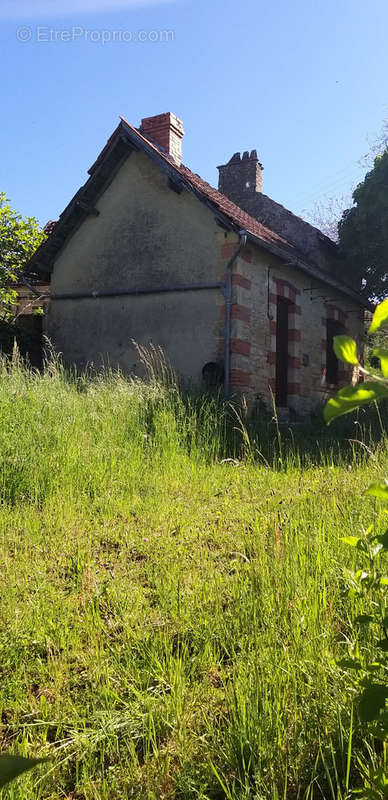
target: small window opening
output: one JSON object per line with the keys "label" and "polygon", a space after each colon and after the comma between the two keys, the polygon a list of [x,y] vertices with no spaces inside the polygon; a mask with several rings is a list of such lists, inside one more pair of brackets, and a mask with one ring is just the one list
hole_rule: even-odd
{"label": "small window opening", "polygon": [[218,387],[222,385],[224,377],[224,372],[223,365],[217,362],[207,362],[202,369],[202,375],[203,381],[207,389],[213,389]]}

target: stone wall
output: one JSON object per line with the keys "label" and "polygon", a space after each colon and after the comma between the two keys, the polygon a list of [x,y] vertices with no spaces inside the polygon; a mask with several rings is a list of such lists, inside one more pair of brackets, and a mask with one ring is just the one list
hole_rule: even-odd
{"label": "stone wall", "polygon": [[288,407],[303,415],[323,404],[329,395],[340,386],[353,380],[353,372],[343,364],[339,365],[338,386],[328,385],[326,379],[326,339],[327,319],[333,319],[341,323],[343,332],[355,338],[361,350],[364,332],[364,312],[344,295],[317,281],[298,270],[283,265],[281,261],[271,257],[259,248],[249,246],[235,265],[236,277],[233,288],[233,302],[237,310],[232,325],[234,338],[237,343],[232,351],[232,383],[235,391],[244,391],[252,404],[259,396],[267,405],[271,405],[271,391],[275,393],[276,367],[276,323],[277,297],[285,297],[289,303],[288,370]]}

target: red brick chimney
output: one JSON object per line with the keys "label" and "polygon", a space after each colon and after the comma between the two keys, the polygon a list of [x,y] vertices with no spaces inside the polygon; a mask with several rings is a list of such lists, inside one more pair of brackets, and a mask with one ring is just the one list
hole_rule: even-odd
{"label": "red brick chimney", "polygon": [[182,141],[184,134],[183,123],[175,114],[169,112],[162,114],[147,118],[142,119],[141,124],[140,131],[144,136],[163,148],[166,152],[173,157],[176,163],[180,166],[182,162]]}

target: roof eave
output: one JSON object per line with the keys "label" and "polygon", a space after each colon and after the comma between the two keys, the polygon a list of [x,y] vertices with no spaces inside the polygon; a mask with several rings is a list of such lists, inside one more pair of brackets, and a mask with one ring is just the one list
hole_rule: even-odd
{"label": "roof eave", "polygon": [[[173,180],[179,180],[180,185],[198,199],[211,210],[216,219],[231,230],[239,232],[242,228],[232,217],[220,209],[185,177],[167,155],[162,154],[137,131],[130,126],[122,116],[119,124],[89,171],[90,177],[84,185],[80,188],[61,215],[57,227],[51,235],[38,249],[29,262],[29,268],[33,267],[42,274],[49,275],[53,267],[53,262],[40,265],[37,256],[47,253],[50,240],[55,245],[54,237],[59,239],[60,243],[52,257],[53,260],[57,252],[63,245],[67,238],[67,233],[61,241],[60,234],[65,222],[77,207],[80,200],[94,183],[116,146],[118,141],[126,142],[130,151],[142,149],[157,166],[161,169]],[[361,295],[326,273],[322,273],[318,268],[314,267],[275,244],[247,230],[248,238],[257,245],[316,279],[323,283],[331,286],[348,297],[361,307],[370,309],[371,305]],[[79,225],[85,217],[85,211],[78,206]]]}
{"label": "roof eave", "polygon": [[251,241],[270,252],[274,255],[286,261],[287,265],[296,267],[310,276],[321,282],[330,286],[348,297],[359,306],[369,310],[373,309],[373,305],[360,294],[336,279],[332,276],[307,263],[300,258],[292,256],[280,247],[261,238],[247,230],[248,237]]}

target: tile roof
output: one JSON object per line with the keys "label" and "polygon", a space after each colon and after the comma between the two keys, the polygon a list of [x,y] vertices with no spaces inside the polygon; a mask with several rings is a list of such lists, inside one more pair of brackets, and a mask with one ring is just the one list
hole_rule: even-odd
{"label": "tile roof", "polygon": [[[87,210],[85,206],[97,198],[99,191],[103,190],[104,178],[112,167],[115,157],[115,148],[119,150],[119,159],[124,155],[128,146],[143,150],[156,160],[160,166],[164,163],[168,173],[173,180],[195,194],[201,201],[207,203],[224,221],[228,220],[236,231],[243,230],[249,234],[256,243],[308,273],[311,277],[335,287],[346,294],[362,306],[370,306],[363,297],[332,274],[326,272],[306,258],[306,254],[287,237],[265,225],[255,217],[249,214],[183,164],[178,165],[173,158],[159,145],[143,135],[140,130],[131,125],[125,118],[121,117],[120,122],[107,141],[104,147],[88,171],[90,177],[83,187],[79,190],[62,213],[57,222],[50,221],[45,227],[48,237],[35,253],[29,263],[29,270],[36,270],[47,274],[51,271],[53,262],[57,253]],[[264,198],[297,222],[313,230],[329,243],[328,239],[316,229],[264,195]]]}
{"label": "tile roof", "polygon": [[[129,123],[125,118],[121,117],[122,121],[132,133],[149,146],[171,166],[202,195],[206,198],[223,214],[232,220],[236,225],[261,239],[270,243],[277,244],[283,248],[289,249],[291,254],[296,252],[294,246],[281,236],[263,225],[258,221],[201,178],[198,174],[194,173],[185,165],[177,165],[174,159],[158,145],[147,138],[136,128]],[[104,152],[104,149],[89,171],[90,175]],[[106,148],[110,145],[112,138],[111,136],[107,143]]]}
{"label": "tile roof", "polygon": [[50,236],[53,231],[54,231],[57,224],[57,221],[49,220],[44,226],[43,230],[46,235]]}

